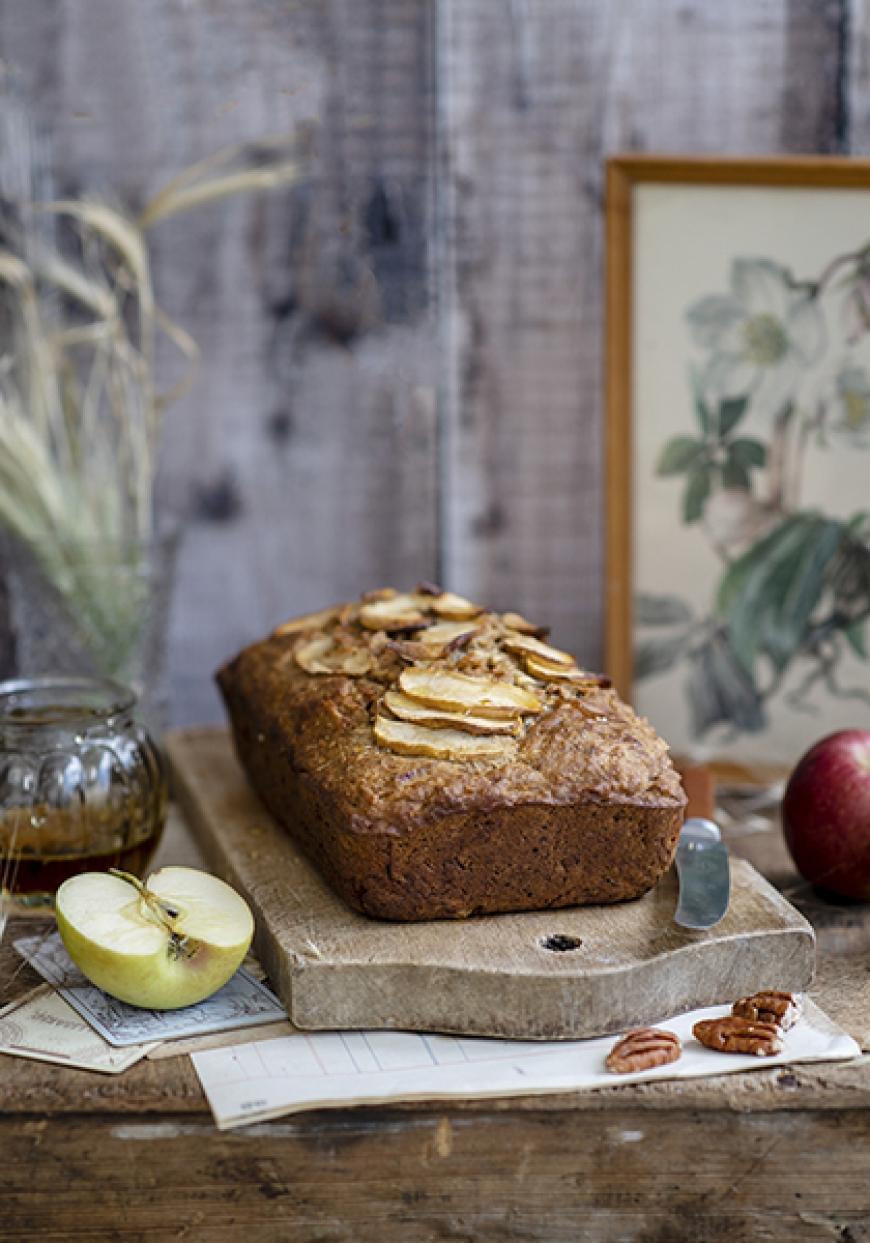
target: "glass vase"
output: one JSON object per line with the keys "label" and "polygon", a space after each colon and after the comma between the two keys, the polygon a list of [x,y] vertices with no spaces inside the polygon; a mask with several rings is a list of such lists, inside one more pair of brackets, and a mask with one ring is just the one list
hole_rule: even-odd
{"label": "glass vase", "polygon": [[28,544],[8,536],[2,544],[5,596],[0,612],[0,675],[32,678],[57,675],[112,678],[131,688],[137,696],[139,714],[158,735],[168,724],[167,635],[178,539],[175,532],[148,541],[92,542],[42,541]]}

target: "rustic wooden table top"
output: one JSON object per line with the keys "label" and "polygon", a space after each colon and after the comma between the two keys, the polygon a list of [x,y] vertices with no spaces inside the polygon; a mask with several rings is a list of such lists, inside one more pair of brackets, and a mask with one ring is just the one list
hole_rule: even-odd
{"label": "rustic wooden table top", "polygon": [[[409,1240],[424,1239],[642,1240],[646,1243],[723,1238],[860,1240],[870,1235],[870,1057],[843,1064],[787,1067],[699,1080],[645,1084],[540,1098],[322,1111],[218,1134],[187,1056],[140,1063],[117,1078],[0,1056],[1,1238],[152,1239],[287,1239]],[[819,941],[818,974],[811,996],[870,1050],[870,906],[830,904],[798,885],[776,831],[732,834],[731,845],[773,879],[815,924]],[[25,920],[12,922],[0,949],[2,1001],[10,1000],[38,982],[9,947]],[[198,851],[177,814],[172,815],[157,861],[199,865]]]}

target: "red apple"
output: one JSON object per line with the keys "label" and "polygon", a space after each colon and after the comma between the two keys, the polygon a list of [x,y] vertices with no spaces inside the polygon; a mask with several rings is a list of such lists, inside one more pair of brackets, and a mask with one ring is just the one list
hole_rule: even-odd
{"label": "red apple", "polygon": [[837,732],[819,741],[801,758],[788,781],[782,805],[782,820],[786,843],[796,866],[804,879],[840,895],[865,901],[870,900],[870,730],[851,729]]}

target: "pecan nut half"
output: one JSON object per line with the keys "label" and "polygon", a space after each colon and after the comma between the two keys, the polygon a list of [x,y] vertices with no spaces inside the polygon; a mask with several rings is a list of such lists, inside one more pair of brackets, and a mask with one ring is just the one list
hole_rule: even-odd
{"label": "pecan nut half", "polygon": [[801,1012],[801,999],[793,993],[774,990],[763,990],[751,996],[737,1000],[732,1007],[732,1014],[741,1018],[775,1024],[783,1032],[789,1030],[799,1019]]}
{"label": "pecan nut half", "polygon": [[605,1061],[606,1068],[613,1073],[624,1074],[645,1070],[674,1062],[681,1057],[681,1042],[676,1034],[666,1030],[647,1027],[632,1030],[616,1042]]}
{"label": "pecan nut half", "polygon": [[732,1015],[717,1019],[701,1020],[693,1026],[693,1034],[700,1043],[713,1050],[728,1053],[743,1053],[761,1056],[773,1056],[782,1050],[782,1031],[773,1023],[755,1021]]}

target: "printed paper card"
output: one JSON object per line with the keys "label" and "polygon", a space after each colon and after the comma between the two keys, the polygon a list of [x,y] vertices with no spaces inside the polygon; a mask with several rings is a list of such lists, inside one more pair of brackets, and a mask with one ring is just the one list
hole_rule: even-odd
{"label": "printed paper card", "polygon": [[0,1053],[109,1074],[117,1074],[127,1069],[157,1047],[154,1043],[131,1045],[122,1050],[112,1047],[50,986],[44,984],[0,1010]]}
{"label": "printed paper card", "polygon": [[277,997],[242,967],[220,991],[203,1002],[177,1010],[163,1011],[141,1009],[114,999],[90,983],[72,962],[57,931],[49,935],[24,938],[13,943],[15,949],[46,980],[57,988],[61,996],[111,1045],[123,1047],[148,1041],[164,1041],[272,1022],[286,1018],[286,1012]]}

